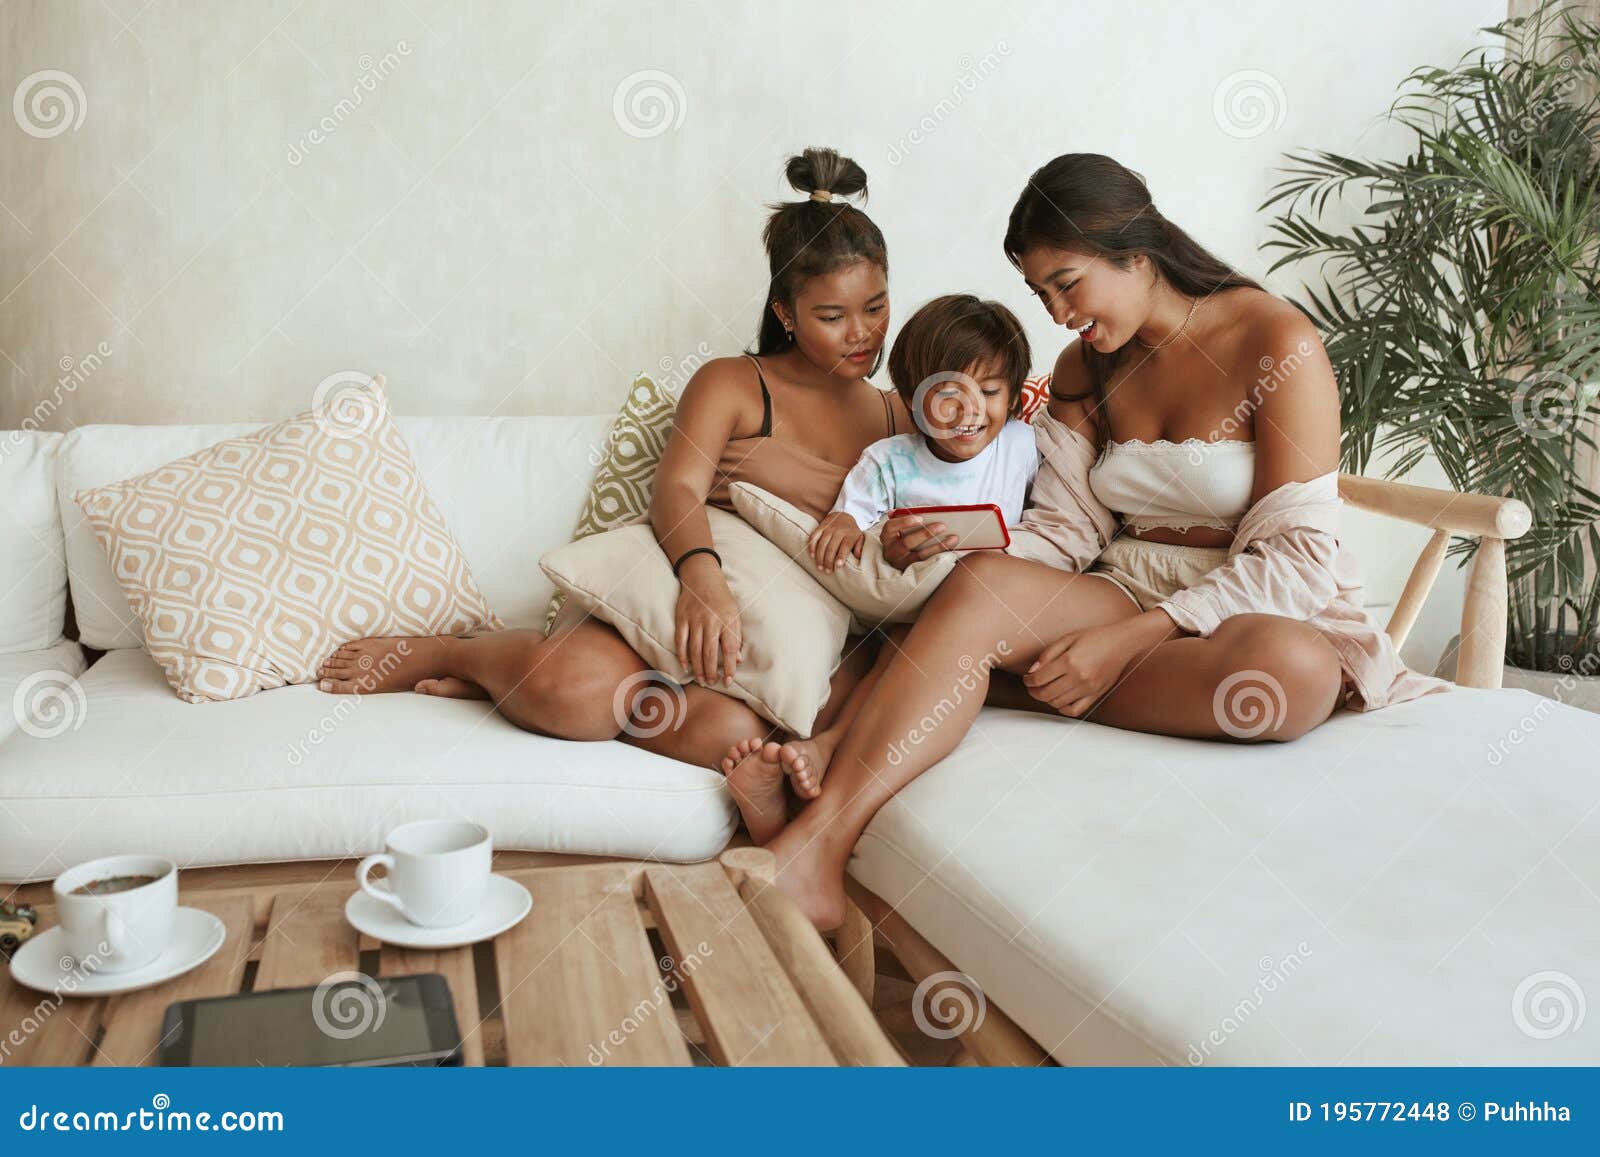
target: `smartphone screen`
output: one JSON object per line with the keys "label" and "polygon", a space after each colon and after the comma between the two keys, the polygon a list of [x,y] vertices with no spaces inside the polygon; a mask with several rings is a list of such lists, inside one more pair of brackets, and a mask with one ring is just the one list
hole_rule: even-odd
{"label": "smartphone screen", "polygon": [[447,982],[438,974],[375,978],[353,974],[332,984],[179,1002],[168,1007],[163,1027],[162,1064],[197,1066],[357,1066],[395,1064],[458,1064],[461,1041]]}

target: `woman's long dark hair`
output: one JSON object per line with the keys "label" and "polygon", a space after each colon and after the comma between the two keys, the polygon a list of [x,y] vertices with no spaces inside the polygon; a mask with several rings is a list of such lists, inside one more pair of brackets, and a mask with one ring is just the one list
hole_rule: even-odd
{"label": "woman's long dark hair", "polygon": [[[797,293],[811,277],[831,273],[865,259],[888,271],[886,247],[881,231],[863,211],[839,199],[859,194],[865,201],[868,177],[859,164],[829,148],[808,148],[788,161],[784,170],[789,184],[808,199],[773,205],[762,236],[769,260],[770,280],[754,354],[767,355],[785,352],[793,343],[771,306],[778,301],[792,308]],[[834,200],[812,200],[810,193],[827,191]],[[882,350],[871,372],[876,373],[882,359]]]}
{"label": "woman's long dark hair", "polygon": [[[1170,286],[1187,296],[1203,298],[1224,289],[1239,287],[1261,288],[1256,282],[1223,263],[1157,210],[1143,178],[1108,156],[1076,152],[1057,157],[1033,173],[1011,213],[1003,249],[1015,266],[1026,252],[1037,247],[1083,250],[1126,268],[1136,255],[1146,255]],[[1103,404],[1103,389],[1120,363],[1126,346],[1107,354],[1082,346],[1092,385],[1090,393],[1065,400],[1094,397],[1096,421],[1103,434],[1109,432]]]}

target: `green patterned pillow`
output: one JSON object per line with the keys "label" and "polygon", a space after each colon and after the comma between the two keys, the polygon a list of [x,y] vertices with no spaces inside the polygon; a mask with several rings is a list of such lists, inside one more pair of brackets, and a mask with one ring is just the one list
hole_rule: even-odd
{"label": "green patterned pillow", "polygon": [[[658,385],[646,375],[640,375],[633,383],[610,433],[573,534],[573,540],[643,520],[647,515],[656,469],[671,431],[678,398],[674,388]],[[558,591],[552,598],[545,625],[548,633],[566,596]]]}

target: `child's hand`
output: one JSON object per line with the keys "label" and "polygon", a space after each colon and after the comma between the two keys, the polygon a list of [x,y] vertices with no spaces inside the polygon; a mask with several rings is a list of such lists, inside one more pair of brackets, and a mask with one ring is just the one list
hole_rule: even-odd
{"label": "child's hand", "polygon": [[824,518],[808,540],[808,550],[820,572],[832,572],[848,554],[860,558],[865,535],[849,514],[840,511],[831,513]]}

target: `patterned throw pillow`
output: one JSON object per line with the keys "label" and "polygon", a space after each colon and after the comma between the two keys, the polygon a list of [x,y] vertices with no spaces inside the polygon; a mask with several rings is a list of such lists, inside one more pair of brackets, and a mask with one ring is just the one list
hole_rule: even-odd
{"label": "patterned throw pillow", "polygon": [[1024,421],[1031,423],[1034,417],[1043,407],[1048,400],[1051,374],[1046,374],[1025,380],[1022,387],[1022,403],[1019,417]]}
{"label": "patterned throw pillow", "polygon": [[226,440],[143,475],[76,494],[130,605],[143,625],[146,646],[180,697],[192,703],[242,698],[266,688],[314,681],[319,664],[341,643],[365,636],[451,634],[499,627],[388,413],[380,376],[296,417],[242,438]]}
{"label": "patterned throw pillow", "polygon": [[[600,532],[641,521],[647,516],[656,469],[671,432],[678,396],[673,388],[656,384],[650,377],[641,374],[634,382],[613,425],[573,535],[575,541]],[[566,596],[559,590],[552,598],[544,626],[548,633]]]}

